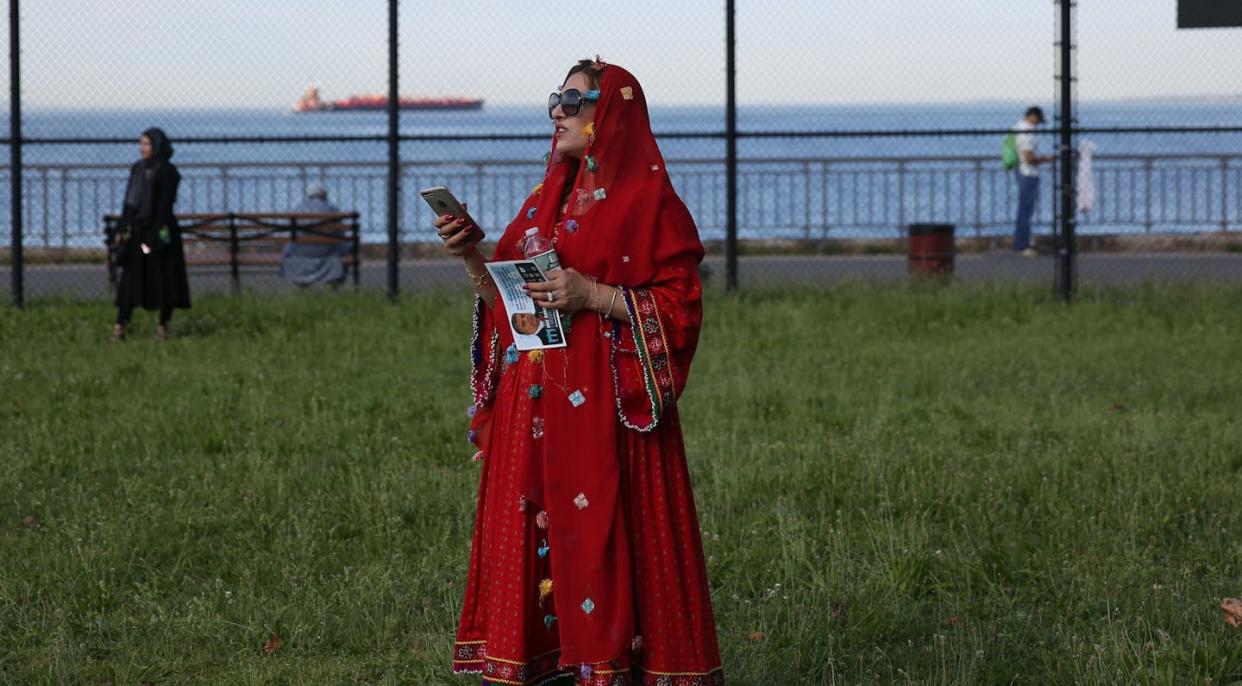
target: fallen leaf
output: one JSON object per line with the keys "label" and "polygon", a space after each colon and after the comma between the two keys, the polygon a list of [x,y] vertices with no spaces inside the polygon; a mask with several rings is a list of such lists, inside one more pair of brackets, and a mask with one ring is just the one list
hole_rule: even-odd
{"label": "fallen leaf", "polygon": [[1221,602],[1220,607],[1224,614],[1224,620],[1233,627],[1236,628],[1242,625],[1242,601],[1237,598],[1226,597]]}
{"label": "fallen leaf", "polygon": [[37,528],[41,525],[41,521],[34,514],[23,517],[22,522],[23,525],[28,528]]}
{"label": "fallen leaf", "polygon": [[831,611],[830,618],[833,622],[839,620],[844,616],[846,605],[845,600],[838,600],[833,603]]}
{"label": "fallen leaf", "polygon": [[763,632],[755,631],[747,635],[747,639],[753,641],[763,641],[766,637]]}
{"label": "fallen leaf", "polygon": [[950,626],[955,626],[964,623],[964,619],[957,615],[953,615],[946,618],[946,623]]}
{"label": "fallen leaf", "polygon": [[263,644],[262,651],[265,655],[271,655],[277,652],[283,645],[283,641],[279,634],[279,629],[276,629],[269,640]]}
{"label": "fallen leaf", "polygon": [[1119,403],[1113,403],[1109,408],[1109,413],[1112,414],[1126,410],[1126,405]]}

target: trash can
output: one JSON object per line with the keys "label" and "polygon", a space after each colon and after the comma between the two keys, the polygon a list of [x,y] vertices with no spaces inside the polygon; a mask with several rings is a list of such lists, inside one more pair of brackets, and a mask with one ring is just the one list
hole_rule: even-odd
{"label": "trash can", "polygon": [[955,225],[949,224],[916,223],[908,226],[908,275],[913,276],[948,276],[953,274],[954,268],[955,244],[954,239]]}

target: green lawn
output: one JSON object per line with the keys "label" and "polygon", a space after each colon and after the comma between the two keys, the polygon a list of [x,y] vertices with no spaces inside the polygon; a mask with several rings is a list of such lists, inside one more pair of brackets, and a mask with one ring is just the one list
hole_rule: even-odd
{"label": "green lawn", "polygon": [[[728,679],[731,684],[940,683],[1226,684],[1242,679],[1242,636],[1222,621],[1218,605],[1224,596],[1242,596],[1242,293],[1217,288],[1175,287],[1093,292],[1067,308],[1042,289],[843,287],[708,298],[706,328],[682,410]],[[468,307],[464,293],[407,296],[398,306],[367,296],[205,299],[175,322],[175,340],[157,345],[144,315],[128,344],[106,343],[111,311],[105,304],[38,304],[23,312],[0,307],[0,684],[469,684],[447,672],[469,545],[477,475],[466,432]],[[277,629],[285,643],[271,656],[261,648]]]}

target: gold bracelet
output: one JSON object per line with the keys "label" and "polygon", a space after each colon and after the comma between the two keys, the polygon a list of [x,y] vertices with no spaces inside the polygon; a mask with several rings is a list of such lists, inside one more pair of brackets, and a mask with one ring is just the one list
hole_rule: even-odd
{"label": "gold bracelet", "polygon": [[490,280],[490,274],[486,271],[481,275],[477,276],[471,273],[467,267],[466,272],[468,277],[473,284],[475,288],[480,288]]}
{"label": "gold bracelet", "polygon": [[588,305],[590,310],[596,310],[598,299],[598,279],[593,276],[589,276],[592,280],[592,294]]}

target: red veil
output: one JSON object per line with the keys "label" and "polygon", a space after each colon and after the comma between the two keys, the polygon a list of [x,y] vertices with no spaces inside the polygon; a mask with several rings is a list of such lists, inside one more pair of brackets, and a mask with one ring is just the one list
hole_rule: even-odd
{"label": "red veil", "polygon": [[[560,157],[554,137],[544,182],[536,187],[498,243],[494,260],[522,259],[518,241],[532,225],[554,240],[562,265],[619,288],[633,323],[627,326],[585,310],[574,315],[567,348],[547,350],[543,356],[542,411],[545,424],[541,445],[518,469],[516,501],[520,500],[547,523],[561,665],[626,664],[636,635],[635,575],[646,573],[634,562],[633,535],[640,513],[630,511],[625,452],[630,433],[666,433],[655,442],[684,456],[674,402],[684,386],[697,343],[702,314],[697,266],[704,254],[694,221],[673,187],[651,130],[644,92],[631,73],[612,64],[603,68],[591,140],[580,163]],[[504,363],[517,361],[501,301],[490,311],[480,303],[477,307],[472,385],[477,409],[472,427],[484,454],[500,437],[491,435],[492,401]],[[708,605],[689,633],[707,633],[697,654],[716,654],[715,639],[700,552],[696,588],[685,590]],[[570,182],[569,210],[561,216],[562,189]],[[692,544],[701,551],[696,525]]]}

